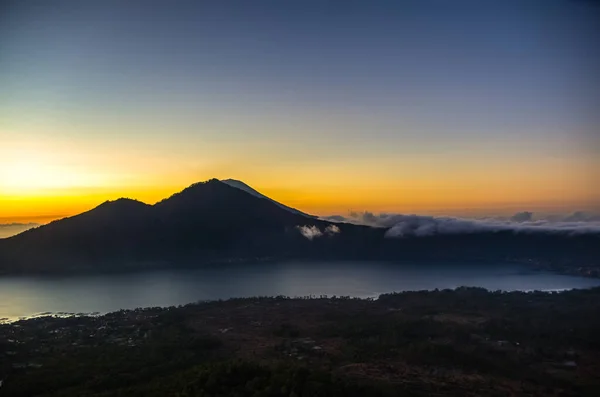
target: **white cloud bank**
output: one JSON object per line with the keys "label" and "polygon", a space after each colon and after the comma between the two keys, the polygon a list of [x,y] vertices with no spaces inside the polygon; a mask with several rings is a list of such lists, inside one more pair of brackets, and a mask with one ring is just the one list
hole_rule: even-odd
{"label": "white cloud bank", "polygon": [[544,219],[535,219],[532,212],[524,211],[516,214],[508,219],[492,218],[477,219],[396,214],[375,214],[368,212],[351,212],[348,217],[336,216],[325,218],[330,221],[345,222],[387,228],[386,237],[427,236],[439,234],[464,234],[482,232],[493,232],[506,231],[536,233],[591,234],[600,234],[600,216],[581,212],[576,212],[567,216],[552,220]]}
{"label": "white cloud bank", "polygon": [[323,235],[319,228],[313,225],[314,226],[297,226],[297,228],[302,235],[306,238],[310,240],[312,240]]}
{"label": "white cloud bank", "polygon": [[397,215],[393,217],[394,223],[386,233],[386,237],[425,236],[440,234],[464,234],[482,232],[492,232],[505,231],[535,233],[541,232],[546,233],[556,233],[575,234],[600,233],[600,222],[553,222],[542,220],[516,222],[512,220],[506,221],[491,219],[466,219],[443,217],[434,217],[411,215]]}

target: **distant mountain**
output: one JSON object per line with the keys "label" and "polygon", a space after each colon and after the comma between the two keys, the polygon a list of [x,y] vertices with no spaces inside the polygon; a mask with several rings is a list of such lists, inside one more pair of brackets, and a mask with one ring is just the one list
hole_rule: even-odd
{"label": "distant mountain", "polygon": [[[298,211],[228,184],[213,179],[206,182],[195,184],[154,205],[148,205],[138,201],[127,199],[106,202],[91,210],[76,216],[59,220],[0,241],[0,272],[51,271],[55,269],[77,269],[120,266],[161,266],[167,263],[229,260],[234,259],[238,260],[270,256],[293,256],[297,252],[307,252],[319,246],[303,236],[299,228],[303,226],[314,227],[324,230],[332,224],[303,214]],[[364,227],[356,230],[367,231],[371,228]]]}
{"label": "distant mountain", "polygon": [[291,212],[295,214],[305,216],[305,217],[316,218],[315,216],[304,213],[296,209],[289,207],[274,200],[262,194],[254,189],[243,182],[238,180],[230,179],[220,181],[228,185],[242,190],[256,197],[262,198],[268,200],[272,202],[281,208]]}
{"label": "distant mountain", "polygon": [[496,232],[399,238],[385,238],[386,229],[343,223],[333,223],[315,218],[276,202],[238,181],[213,180],[195,184],[152,206],[132,199],[108,201],[87,212],[26,231],[18,235],[0,240],[0,273],[18,273],[147,268],[157,266],[194,265],[227,261],[250,261],[258,259],[300,259],[427,260],[470,260],[491,261],[508,260],[555,261],[574,264],[587,264],[600,261],[600,235],[569,235]]}
{"label": "distant mountain", "polygon": [[19,223],[13,222],[15,223],[6,223],[4,224],[0,223],[0,239],[9,237],[17,234],[29,229],[39,226],[39,223]]}

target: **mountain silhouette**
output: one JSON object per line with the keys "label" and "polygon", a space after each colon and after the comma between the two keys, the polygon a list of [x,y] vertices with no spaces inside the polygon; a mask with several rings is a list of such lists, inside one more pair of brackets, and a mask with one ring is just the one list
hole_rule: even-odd
{"label": "mountain silhouette", "polygon": [[330,224],[274,202],[212,178],[208,182],[197,183],[152,206],[129,198],[106,202],[91,210],[75,216],[55,221],[47,225],[32,229],[7,239],[0,240],[0,272],[8,268],[26,271],[36,269],[48,269],[70,267],[95,267],[109,262],[118,263],[122,266],[150,266],[167,262],[196,260],[200,258],[214,260],[224,257],[244,258],[286,253],[289,248],[309,243],[297,228],[306,225],[324,228]]}
{"label": "mountain silhouette", "polygon": [[[575,236],[538,233],[491,232],[393,239],[385,238],[386,229],[343,223],[336,224],[310,216],[272,200],[239,181],[212,179],[206,182],[197,183],[153,205],[125,198],[106,202],[87,212],[26,231],[10,238],[0,239],[0,273],[18,273],[128,269],[186,265],[190,266],[227,261],[252,261],[258,259],[320,259],[407,260],[415,261],[454,260],[501,261],[515,258],[536,261],[556,261],[585,264],[600,259],[600,234]],[[303,228],[314,234],[314,239],[302,234]]]}

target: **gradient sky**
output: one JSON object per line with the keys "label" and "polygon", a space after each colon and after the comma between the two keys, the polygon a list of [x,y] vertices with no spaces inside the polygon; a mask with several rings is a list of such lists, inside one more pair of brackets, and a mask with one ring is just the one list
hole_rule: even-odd
{"label": "gradient sky", "polygon": [[594,2],[570,0],[434,1],[260,1],[2,1],[0,4],[0,221],[47,220],[92,208],[104,200],[126,196],[152,203],[194,182],[214,177],[240,179],[275,199],[308,212],[325,215],[356,210],[432,213],[485,212],[555,209],[570,211],[597,208],[600,198],[597,185],[600,167],[599,133],[600,9]]}

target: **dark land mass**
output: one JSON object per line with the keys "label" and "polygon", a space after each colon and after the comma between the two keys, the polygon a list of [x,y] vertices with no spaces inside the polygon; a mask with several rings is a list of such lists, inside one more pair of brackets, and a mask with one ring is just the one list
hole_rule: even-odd
{"label": "dark land mass", "polygon": [[193,304],[175,308],[153,308],[114,312],[103,316],[62,318],[44,317],[0,326],[0,395],[13,396],[376,396],[600,396],[600,288],[557,293],[491,292],[476,288],[460,288],[456,290],[413,292],[383,295],[377,300],[338,298],[289,299],[284,297],[236,299]]}
{"label": "dark land mass", "polygon": [[[530,233],[505,231],[421,237],[385,238],[386,229],[324,221],[277,203],[253,191],[249,192],[216,180],[196,184],[152,206],[135,200],[123,199],[105,203],[90,211],[36,228],[7,239],[0,239],[0,274],[21,274],[90,271],[128,270],[237,261],[300,259],[330,259],[440,261],[454,260],[499,261],[518,261],[567,273],[600,276],[600,234]],[[299,226],[315,226],[324,234],[310,241],[299,232]],[[334,225],[339,228],[339,233],[325,233],[326,228]]]}

